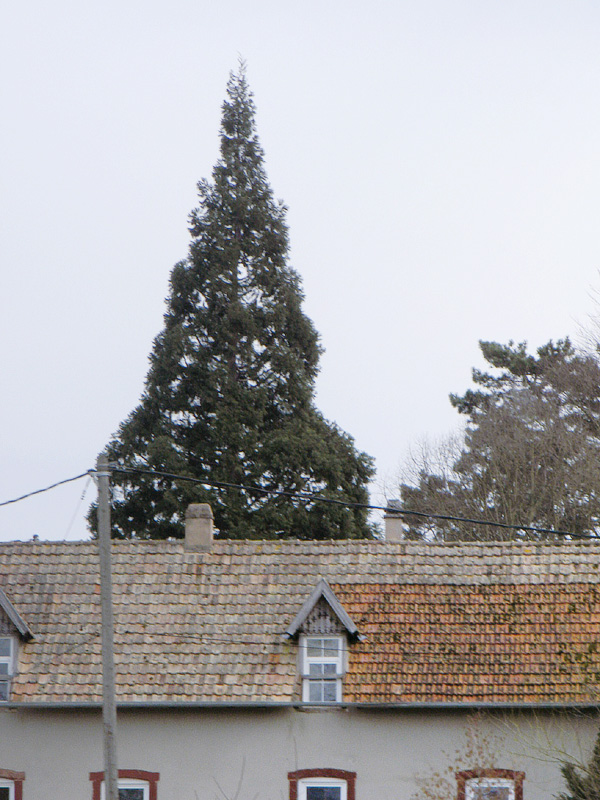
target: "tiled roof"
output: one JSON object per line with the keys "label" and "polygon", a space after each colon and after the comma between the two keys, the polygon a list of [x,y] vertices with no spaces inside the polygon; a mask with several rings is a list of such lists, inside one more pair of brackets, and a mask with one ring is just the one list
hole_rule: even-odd
{"label": "tiled roof", "polygon": [[[216,541],[208,554],[185,553],[182,542],[121,542],[113,544],[113,577],[118,701],[127,702],[297,702],[300,696],[297,643],[283,635],[321,577],[327,580],[364,639],[349,645],[349,669],[344,681],[344,699],[350,702],[596,702],[595,689],[600,679],[600,545],[566,543],[560,546],[511,544],[439,545],[346,541],[326,542]],[[20,647],[18,674],[13,684],[12,699],[17,702],[100,702],[100,592],[97,549],[94,543],[31,543],[0,544],[0,585],[35,637]]]}
{"label": "tiled roof", "polygon": [[366,639],[353,647],[352,667],[345,681],[345,698],[349,701],[373,702],[580,703],[597,703],[600,696],[600,585],[586,584],[555,584],[436,585],[432,584],[335,586],[338,598],[348,609]]}

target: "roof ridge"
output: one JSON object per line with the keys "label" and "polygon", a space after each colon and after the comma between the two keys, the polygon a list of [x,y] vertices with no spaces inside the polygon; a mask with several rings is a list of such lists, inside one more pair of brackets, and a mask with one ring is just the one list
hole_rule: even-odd
{"label": "roof ridge", "polygon": [[[556,542],[509,541],[472,541],[428,542],[404,540],[396,542],[388,542],[384,540],[346,539],[319,540],[315,539],[229,539],[216,537],[209,553],[219,549],[236,549],[265,550],[298,549],[303,550],[350,549],[371,552],[383,551],[431,554],[459,551],[463,554],[468,550],[489,553],[493,551],[521,554],[554,552],[561,553],[600,549],[600,539]],[[18,540],[0,541],[0,548],[72,548],[97,547],[97,540],[91,538],[84,540]],[[111,543],[115,548],[125,548],[184,549],[184,539],[132,539],[113,539]]]}

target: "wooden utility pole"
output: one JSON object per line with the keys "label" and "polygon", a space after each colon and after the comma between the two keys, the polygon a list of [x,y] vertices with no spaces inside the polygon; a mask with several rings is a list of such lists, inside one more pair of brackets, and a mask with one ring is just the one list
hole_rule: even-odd
{"label": "wooden utility pole", "polygon": [[118,800],[118,776],[116,750],[116,710],[114,656],[114,625],[112,599],[111,554],[111,534],[109,484],[111,475],[107,456],[103,453],[98,457],[96,471],[98,494],[98,537],[100,565],[102,631],[103,716],[104,740],[104,773],[106,800]]}

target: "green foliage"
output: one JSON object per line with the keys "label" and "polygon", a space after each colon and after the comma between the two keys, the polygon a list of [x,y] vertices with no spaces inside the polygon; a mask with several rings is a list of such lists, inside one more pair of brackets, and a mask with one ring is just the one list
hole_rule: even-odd
{"label": "green foliage", "polygon": [[561,767],[561,772],[566,784],[567,790],[557,796],[556,800],[600,800],[600,734],[596,740],[592,755],[589,762],[586,766],[580,767],[571,762],[564,763]]}
{"label": "green foliage", "polygon": [[[401,488],[404,508],[519,525],[561,530],[579,534],[596,534],[600,524],[600,473],[597,466],[600,453],[600,366],[595,355],[578,353],[567,339],[538,348],[536,355],[529,354],[525,344],[480,342],[481,349],[491,371],[472,370],[475,387],[461,396],[451,395],[451,402],[467,420],[463,438],[445,454],[426,455]],[[446,521],[424,522],[408,520],[408,537],[433,539],[538,538],[544,535]]]}
{"label": "green foliage", "polygon": [[198,183],[199,207],[190,216],[190,256],[172,269],[164,329],[155,340],[141,403],[123,423],[107,449],[111,460],[119,464],[253,487],[258,489],[216,489],[142,475],[124,478],[116,472],[113,502],[113,527],[116,537],[161,538],[183,536],[182,517],[189,502],[210,502],[221,537],[262,538],[278,537],[321,538],[364,537],[372,535],[364,510],[284,498],[277,492],[300,492],[357,503],[368,503],[367,483],[373,473],[372,459],[355,449],[352,438],[324,419],[314,406],[313,395],[321,350],[317,332],[302,309],[303,296],[298,275],[288,264],[288,236],[285,206],[274,200],[263,165],[263,152],[255,131],[254,106],[242,66],[237,74],[231,74],[222,111],[219,158],[211,179]]}

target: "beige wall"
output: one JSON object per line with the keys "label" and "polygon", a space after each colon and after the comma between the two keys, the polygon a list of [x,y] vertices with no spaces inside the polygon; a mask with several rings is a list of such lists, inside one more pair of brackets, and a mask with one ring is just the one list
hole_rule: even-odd
{"label": "beige wall", "polygon": [[[240,778],[242,788],[236,800],[287,800],[287,772],[296,769],[332,767],[357,772],[357,800],[408,800],[415,788],[415,775],[448,764],[443,752],[451,754],[464,742],[466,715],[458,713],[367,712],[354,709],[305,711],[288,709],[271,711],[121,712],[118,725],[119,767],[160,772],[158,800],[225,800],[223,793],[233,800]],[[26,771],[23,800],[91,800],[90,771],[102,770],[102,725],[100,712],[27,712],[0,710],[0,768]],[[588,754],[598,725],[591,718],[542,714],[487,717],[480,725],[502,743],[503,752],[495,766],[525,771],[524,800],[550,800],[562,787],[557,758],[568,752],[579,758]]]}

